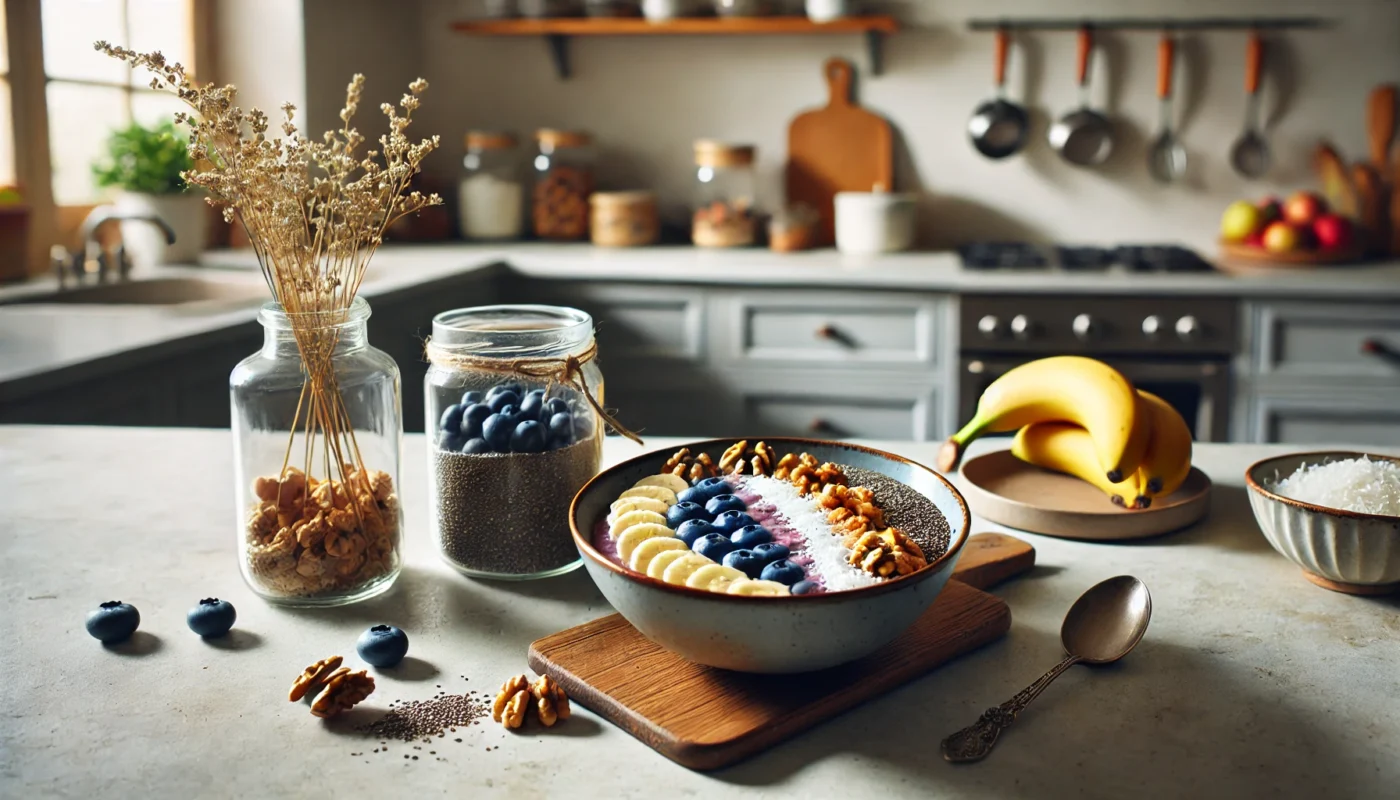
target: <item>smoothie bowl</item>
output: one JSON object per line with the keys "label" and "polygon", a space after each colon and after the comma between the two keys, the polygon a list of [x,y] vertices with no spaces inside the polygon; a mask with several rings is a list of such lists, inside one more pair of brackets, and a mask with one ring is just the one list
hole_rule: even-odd
{"label": "smoothie bowl", "polygon": [[651,452],[616,465],[595,476],[575,497],[570,514],[571,529],[586,568],[608,601],[640,632],[664,648],[696,663],[745,672],[792,673],[823,669],[865,656],[897,637],[929,607],[947,582],[969,532],[970,516],[964,499],[948,481],[927,467],[892,454],[852,444],[793,438],[719,439],[694,442],[680,450]]}

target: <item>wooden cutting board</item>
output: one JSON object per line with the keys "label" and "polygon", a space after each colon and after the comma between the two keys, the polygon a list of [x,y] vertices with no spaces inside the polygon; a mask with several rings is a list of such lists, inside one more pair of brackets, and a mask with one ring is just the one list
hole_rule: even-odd
{"label": "wooden cutting board", "polygon": [[824,63],[824,73],[829,89],[829,102],[826,107],[805,112],[794,118],[789,127],[786,196],[787,204],[806,203],[821,214],[820,245],[831,245],[834,241],[834,218],[833,197],[840,191],[872,191],[878,186],[887,191],[893,190],[892,159],[892,130],[885,119],[856,105],[852,98],[853,66],[845,59],[833,58]]}
{"label": "wooden cutting board", "polygon": [[538,674],[550,674],[578,702],[672,760],[691,769],[706,770],[726,766],[764,750],[842,712],[905,683],[958,656],[1001,637],[1010,627],[1010,611],[1004,601],[981,590],[1032,568],[1036,555],[1029,543],[1001,534],[978,534],[968,539],[950,580],[932,607],[895,641],[865,659],[820,672],[786,676],[746,674],[711,668],[685,661],[646,639],[617,613],[538,640],[529,647],[529,666]]}

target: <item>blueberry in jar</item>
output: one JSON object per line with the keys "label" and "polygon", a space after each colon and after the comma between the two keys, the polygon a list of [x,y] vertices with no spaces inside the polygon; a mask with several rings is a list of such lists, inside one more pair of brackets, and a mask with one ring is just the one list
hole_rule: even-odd
{"label": "blueberry in jar", "polygon": [[445,431],[455,431],[460,429],[465,407],[459,404],[453,404],[446,408],[440,418],[440,428]]}
{"label": "blueberry in jar", "polygon": [[490,407],[483,404],[475,404],[465,408],[461,419],[460,432],[463,437],[467,439],[476,438],[482,436],[482,426],[485,420],[493,413]]}
{"label": "blueberry in jar", "polygon": [[482,437],[492,450],[500,452],[507,452],[510,444],[510,439],[515,427],[513,421],[510,417],[500,414],[492,414],[485,421],[482,427]]}
{"label": "blueberry in jar", "polygon": [[778,582],[790,586],[805,579],[805,571],[799,566],[785,559],[781,559],[769,563],[763,567],[760,575],[761,579]]}
{"label": "blueberry in jar", "polygon": [[732,494],[724,494],[713,497],[707,502],[705,507],[708,512],[713,515],[717,515],[729,511],[742,511],[746,509],[746,505],[742,499]]}
{"label": "blueberry in jar", "polygon": [[698,539],[709,534],[718,532],[709,521],[701,519],[693,519],[682,523],[676,530],[678,538],[684,542],[688,547],[693,547]]}
{"label": "blueberry in jar", "polygon": [[685,522],[693,520],[703,520],[708,519],[709,515],[704,507],[696,503],[690,502],[679,502],[667,508],[666,517],[667,525],[675,529]]}
{"label": "blueberry in jar", "polygon": [[461,450],[467,440],[455,431],[442,431],[439,440],[439,447],[443,450],[456,452],[455,451]]}
{"label": "blueberry in jar", "polygon": [[753,547],[754,552],[764,560],[765,564],[784,559],[790,555],[790,549],[781,543],[769,543],[761,544]]}
{"label": "blueberry in jar", "polygon": [[409,642],[407,635],[398,627],[387,625],[375,625],[364,632],[359,638],[356,645],[357,652],[361,659],[372,666],[378,668],[393,667],[403,660],[408,650]]}
{"label": "blueberry in jar", "polygon": [[518,406],[521,401],[520,395],[513,391],[507,390],[503,390],[487,398],[486,404],[489,406],[491,410],[498,413],[508,406]]}
{"label": "blueberry in jar", "polygon": [[461,452],[474,455],[487,454],[492,452],[491,446],[484,438],[474,438],[466,442],[462,447]]}
{"label": "blueberry in jar", "polygon": [[744,527],[756,524],[752,517],[743,511],[727,511],[716,516],[712,523],[717,531],[729,535]]}
{"label": "blueberry in jar", "polygon": [[739,570],[751,579],[758,578],[766,565],[751,549],[741,548],[732,551],[725,555],[722,562],[724,566]]}
{"label": "blueberry in jar", "polygon": [[510,448],[512,452],[523,453],[536,453],[543,452],[545,448],[545,440],[544,429],[537,420],[527,420],[518,423],[510,437]]}
{"label": "blueberry in jar", "polygon": [[86,622],[86,630],[90,635],[106,644],[121,642],[129,639],[140,625],[140,612],[132,605],[119,601],[109,601],[103,603],[88,615]]}
{"label": "blueberry in jar", "polygon": [[731,534],[731,540],[738,548],[752,548],[762,544],[768,543],[773,540],[772,534],[765,528],[760,525],[755,524],[742,527]]}
{"label": "blueberry in jar", "polygon": [[544,400],[544,390],[537,389],[529,392],[524,396],[520,404],[520,410],[526,419],[539,421],[543,412]]}
{"label": "blueberry in jar", "polygon": [[574,428],[572,416],[566,412],[554,414],[548,418],[548,435],[551,445],[555,448],[561,448],[572,444],[574,439]]}
{"label": "blueberry in jar", "polygon": [[484,399],[483,392],[472,390],[464,393],[461,399],[460,404],[465,408],[473,405],[482,403]]}
{"label": "blueberry in jar", "polygon": [[236,619],[236,611],[233,605],[227,601],[216,598],[204,598],[187,613],[187,624],[194,633],[207,638],[223,636],[232,628]]}
{"label": "blueberry in jar", "polygon": [[721,562],[725,556],[735,549],[728,537],[722,533],[710,533],[697,540],[692,547],[693,552],[717,562]]}
{"label": "blueberry in jar", "polygon": [[570,406],[564,399],[556,397],[550,399],[544,403],[542,417],[552,419],[555,415],[563,413],[568,414],[572,413]]}
{"label": "blueberry in jar", "polygon": [[803,595],[815,593],[819,588],[818,584],[809,580],[801,580],[791,586],[790,592],[794,595]]}
{"label": "blueberry in jar", "polygon": [[514,383],[503,383],[495,386],[488,390],[485,396],[486,401],[503,392],[513,392],[518,397],[524,393],[524,389],[520,384]]}

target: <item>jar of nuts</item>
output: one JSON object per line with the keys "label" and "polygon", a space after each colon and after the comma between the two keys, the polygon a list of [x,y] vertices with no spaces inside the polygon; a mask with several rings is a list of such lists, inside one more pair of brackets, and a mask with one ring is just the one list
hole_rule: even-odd
{"label": "jar of nuts", "polygon": [[699,140],[694,145],[696,173],[695,208],[692,225],[692,239],[695,245],[702,247],[735,247],[751,245],[755,240],[756,226],[754,201],[755,189],[754,165],[755,151],[754,146],[728,144],[710,140]]}
{"label": "jar of nuts", "polygon": [[598,192],[591,197],[591,238],[594,244],[605,247],[638,247],[654,243],[659,238],[659,222],[655,194],[644,191],[629,191],[625,192]]}
{"label": "jar of nuts", "polygon": [[590,136],[582,132],[543,129],[536,132],[537,154],[534,159],[535,181],[532,195],[531,214],[535,235],[542,239],[565,241],[586,240],[589,232],[589,199],[593,191],[593,155]]}

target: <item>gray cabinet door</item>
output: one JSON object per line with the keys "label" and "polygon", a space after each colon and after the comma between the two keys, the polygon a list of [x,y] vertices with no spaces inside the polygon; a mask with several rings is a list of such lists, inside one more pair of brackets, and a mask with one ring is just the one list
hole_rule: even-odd
{"label": "gray cabinet door", "polygon": [[931,369],[940,362],[941,349],[952,347],[943,330],[940,298],[919,294],[872,291],[856,292],[787,290],[731,293],[716,298],[713,317],[723,321],[716,328],[717,349],[731,366],[767,363],[791,366],[807,364],[814,371],[843,367]]}
{"label": "gray cabinet door", "polygon": [[1323,395],[1266,394],[1258,395],[1255,406],[1253,440],[1258,442],[1309,445],[1355,444],[1359,447],[1400,447],[1400,404],[1393,393],[1355,393],[1337,392]]}
{"label": "gray cabinet door", "polygon": [[738,394],[737,416],[729,433],[746,436],[785,435],[832,439],[867,439],[926,440],[937,436],[940,396],[936,389],[884,378],[872,382],[868,373],[827,374],[814,378],[791,372],[763,372],[730,376],[731,385]]}
{"label": "gray cabinet door", "polygon": [[594,319],[600,362],[607,373],[610,363],[695,364],[704,360],[706,347],[705,289],[675,285],[643,285],[590,282],[523,281],[511,283],[504,302],[536,302],[574,307],[588,312]]}
{"label": "gray cabinet door", "polygon": [[1400,365],[1392,354],[1400,354],[1400,303],[1381,304],[1272,302],[1253,305],[1255,376],[1264,379],[1320,379],[1319,387],[1329,385],[1333,379],[1347,378],[1370,383],[1392,384],[1400,389]]}

